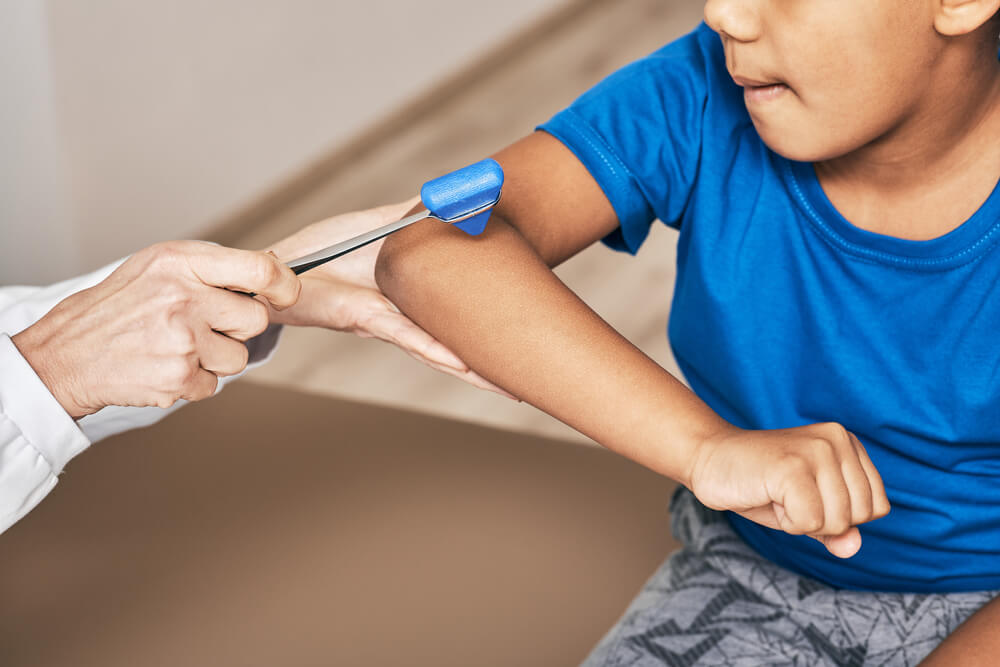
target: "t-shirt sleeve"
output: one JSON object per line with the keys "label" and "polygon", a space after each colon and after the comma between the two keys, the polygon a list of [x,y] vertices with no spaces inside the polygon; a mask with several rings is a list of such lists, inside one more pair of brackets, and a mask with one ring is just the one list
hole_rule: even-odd
{"label": "t-shirt sleeve", "polygon": [[710,78],[719,68],[726,69],[719,37],[703,24],[691,33],[611,75],[539,128],[554,136],[567,146],[586,167],[607,196],[617,215],[621,227],[604,240],[610,247],[635,253],[647,236],[652,222],[657,218],[674,227],[680,227],[697,175]]}

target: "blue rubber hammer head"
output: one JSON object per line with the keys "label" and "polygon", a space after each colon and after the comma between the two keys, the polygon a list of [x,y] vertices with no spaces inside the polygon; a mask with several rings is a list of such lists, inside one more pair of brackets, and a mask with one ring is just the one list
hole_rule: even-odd
{"label": "blue rubber hammer head", "polygon": [[494,159],[486,159],[425,183],[421,189],[420,198],[432,217],[452,225],[471,235],[479,235],[484,231],[492,210],[500,198],[505,175],[500,165]]}
{"label": "blue rubber hammer head", "polygon": [[498,163],[491,159],[487,159],[428,182],[421,188],[421,198],[426,209],[414,214],[288,262],[288,266],[297,274],[310,270],[374,242],[410,225],[430,217],[452,224],[470,235],[479,235],[484,231],[492,210],[500,198],[504,177],[502,169]]}

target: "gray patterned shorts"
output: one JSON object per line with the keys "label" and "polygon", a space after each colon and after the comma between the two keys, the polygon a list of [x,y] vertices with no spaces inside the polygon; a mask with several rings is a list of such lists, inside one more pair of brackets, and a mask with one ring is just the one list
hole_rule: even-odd
{"label": "gray patterned shorts", "polygon": [[967,617],[995,596],[996,592],[937,594],[877,593],[840,590],[798,575],[761,557],[737,536],[722,513],[704,508],[690,492],[681,487],[671,501],[672,530],[685,547],[671,556],[650,579],[622,617],[584,662],[584,667],[723,666],[731,667],[794,666],[905,666],[917,664]]}

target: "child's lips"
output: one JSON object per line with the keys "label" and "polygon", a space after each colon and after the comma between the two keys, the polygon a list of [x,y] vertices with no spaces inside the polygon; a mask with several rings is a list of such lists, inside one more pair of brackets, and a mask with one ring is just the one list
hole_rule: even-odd
{"label": "child's lips", "polygon": [[740,86],[744,88],[744,97],[747,102],[761,103],[775,99],[779,97],[790,89],[787,85],[781,82],[756,80],[738,76],[733,76],[734,81]]}
{"label": "child's lips", "polygon": [[744,88],[744,97],[747,102],[762,103],[776,99],[789,90],[787,85],[779,83],[766,86],[756,87],[748,87]]}

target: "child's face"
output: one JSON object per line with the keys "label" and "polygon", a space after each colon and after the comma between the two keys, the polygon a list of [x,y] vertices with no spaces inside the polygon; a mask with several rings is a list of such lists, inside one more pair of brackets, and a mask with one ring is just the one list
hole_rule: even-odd
{"label": "child's face", "polygon": [[937,48],[931,4],[923,0],[708,0],[705,9],[706,23],[719,34],[724,44],[728,71],[743,88],[747,109],[762,139],[776,152],[794,160],[815,162],[842,156],[895,130],[916,111],[933,82],[930,76]]}

